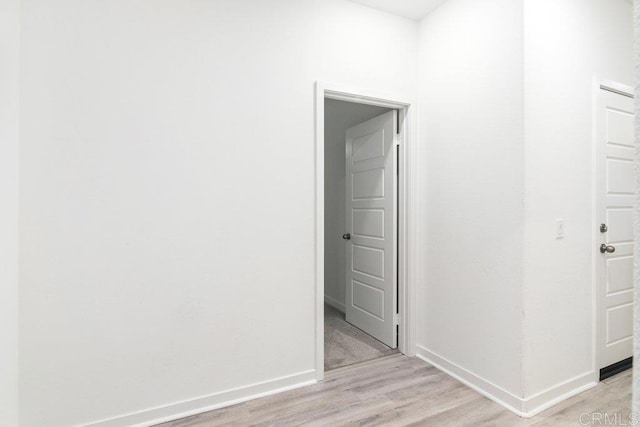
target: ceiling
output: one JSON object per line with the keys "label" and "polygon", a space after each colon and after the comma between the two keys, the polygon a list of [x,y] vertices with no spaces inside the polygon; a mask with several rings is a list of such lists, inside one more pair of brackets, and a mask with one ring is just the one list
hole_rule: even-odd
{"label": "ceiling", "polygon": [[330,99],[325,100],[325,123],[329,124],[335,129],[347,129],[391,110],[387,108]]}
{"label": "ceiling", "polygon": [[409,18],[418,21],[447,0],[351,0],[358,3],[377,9],[394,14]]}

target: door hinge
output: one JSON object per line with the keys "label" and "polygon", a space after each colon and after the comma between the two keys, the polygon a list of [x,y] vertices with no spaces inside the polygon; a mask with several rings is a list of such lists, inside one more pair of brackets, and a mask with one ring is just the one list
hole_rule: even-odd
{"label": "door hinge", "polygon": [[400,317],[399,313],[395,313],[393,318],[395,326],[396,325],[400,325]]}

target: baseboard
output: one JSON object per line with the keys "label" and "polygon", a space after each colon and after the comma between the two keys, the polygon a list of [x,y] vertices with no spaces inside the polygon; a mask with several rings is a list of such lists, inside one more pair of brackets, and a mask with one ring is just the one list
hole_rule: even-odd
{"label": "baseboard", "polygon": [[202,413],[294,389],[317,383],[315,370],[307,371],[250,385],[174,403],[86,424],[86,427],[120,427],[127,426],[146,427]]}
{"label": "baseboard", "polygon": [[324,298],[325,303],[335,308],[343,313],[345,312],[345,304],[342,303],[327,295],[325,295]]}
{"label": "baseboard", "polygon": [[417,344],[417,357],[439,369],[486,397],[523,418],[530,418],[551,407],[567,399],[596,386],[595,372],[588,372],[567,380],[526,398],[522,398],[486,380],[481,377]]}
{"label": "baseboard", "polygon": [[437,368],[451,376],[469,387],[479,393],[522,417],[527,416],[522,412],[523,399],[456,364],[417,344],[416,349],[416,357]]}
{"label": "baseboard", "polygon": [[523,406],[523,411],[526,417],[532,417],[553,406],[567,399],[594,387],[598,385],[595,380],[595,372],[591,371],[577,376],[568,380],[553,386],[541,392],[539,392],[525,399]]}

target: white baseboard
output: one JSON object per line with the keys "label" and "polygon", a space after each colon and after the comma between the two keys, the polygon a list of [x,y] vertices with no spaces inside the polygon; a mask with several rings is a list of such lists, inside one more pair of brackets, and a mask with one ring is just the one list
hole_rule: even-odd
{"label": "white baseboard", "polygon": [[532,417],[557,404],[567,399],[594,387],[598,385],[598,381],[595,377],[595,372],[592,371],[578,376],[551,387],[541,392],[535,394],[525,400],[523,409],[527,417]]}
{"label": "white baseboard", "polygon": [[340,311],[344,313],[345,311],[345,304],[338,301],[331,297],[325,294],[324,299],[325,303],[326,303]]}
{"label": "white baseboard", "polygon": [[523,399],[500,387],[484,379],[479,376],[419,345],[416,345],[416,357],[421,359],[446,373],[486,397],[522,417],[526,415],[522,412]]}
{"label": "white baseboard", "polygon": [[530,418],[551,407],[565,400],[598,385],[594,372],[589,372],[560,383],[527,398],[522,398],[486,380],[481,377],[417,344],[417,357],[455,378],[472,389],[513,412],[517,415],[524,418]]}
{"label": "white baseboard", "polygon": [[[317,374],[315,369],[250,385],[136,412],[89,423],[86,427],[115,427],[130,426],[145,427],[186,417],[302,387],[315,384]],[[522,417],[529,418],[564,400],[596,386],[594,372],[589,372],[556,385],[525,399],[521,398],[481,377],[419,345],[416,345],[416,357],[452,376],[472,389]]]}
{"label": "white baseboard", "polygon": [[186,417],[241,403],[247,401],[287,391],[316,383],[316,370],[307,371],[250,385],[174,403],[141,411],[94,422],[87,424],[86,427],[119,427],[128,426],[145,427]]}

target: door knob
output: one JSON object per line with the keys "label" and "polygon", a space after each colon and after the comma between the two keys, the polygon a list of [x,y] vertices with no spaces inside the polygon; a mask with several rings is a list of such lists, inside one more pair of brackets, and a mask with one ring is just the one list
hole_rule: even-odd
{"label": "door knob", "polygon": [[345,240],[350,240],[351,238],[351,237],[350,233],[347,233],[345,234],[341,237]]}
{"label": "door knob", "polygon": [[616,249],[615,247],[610,245],[602,244],[600,247],[600,252],[604,254],[605,253],[613,253],[617,250]]}

